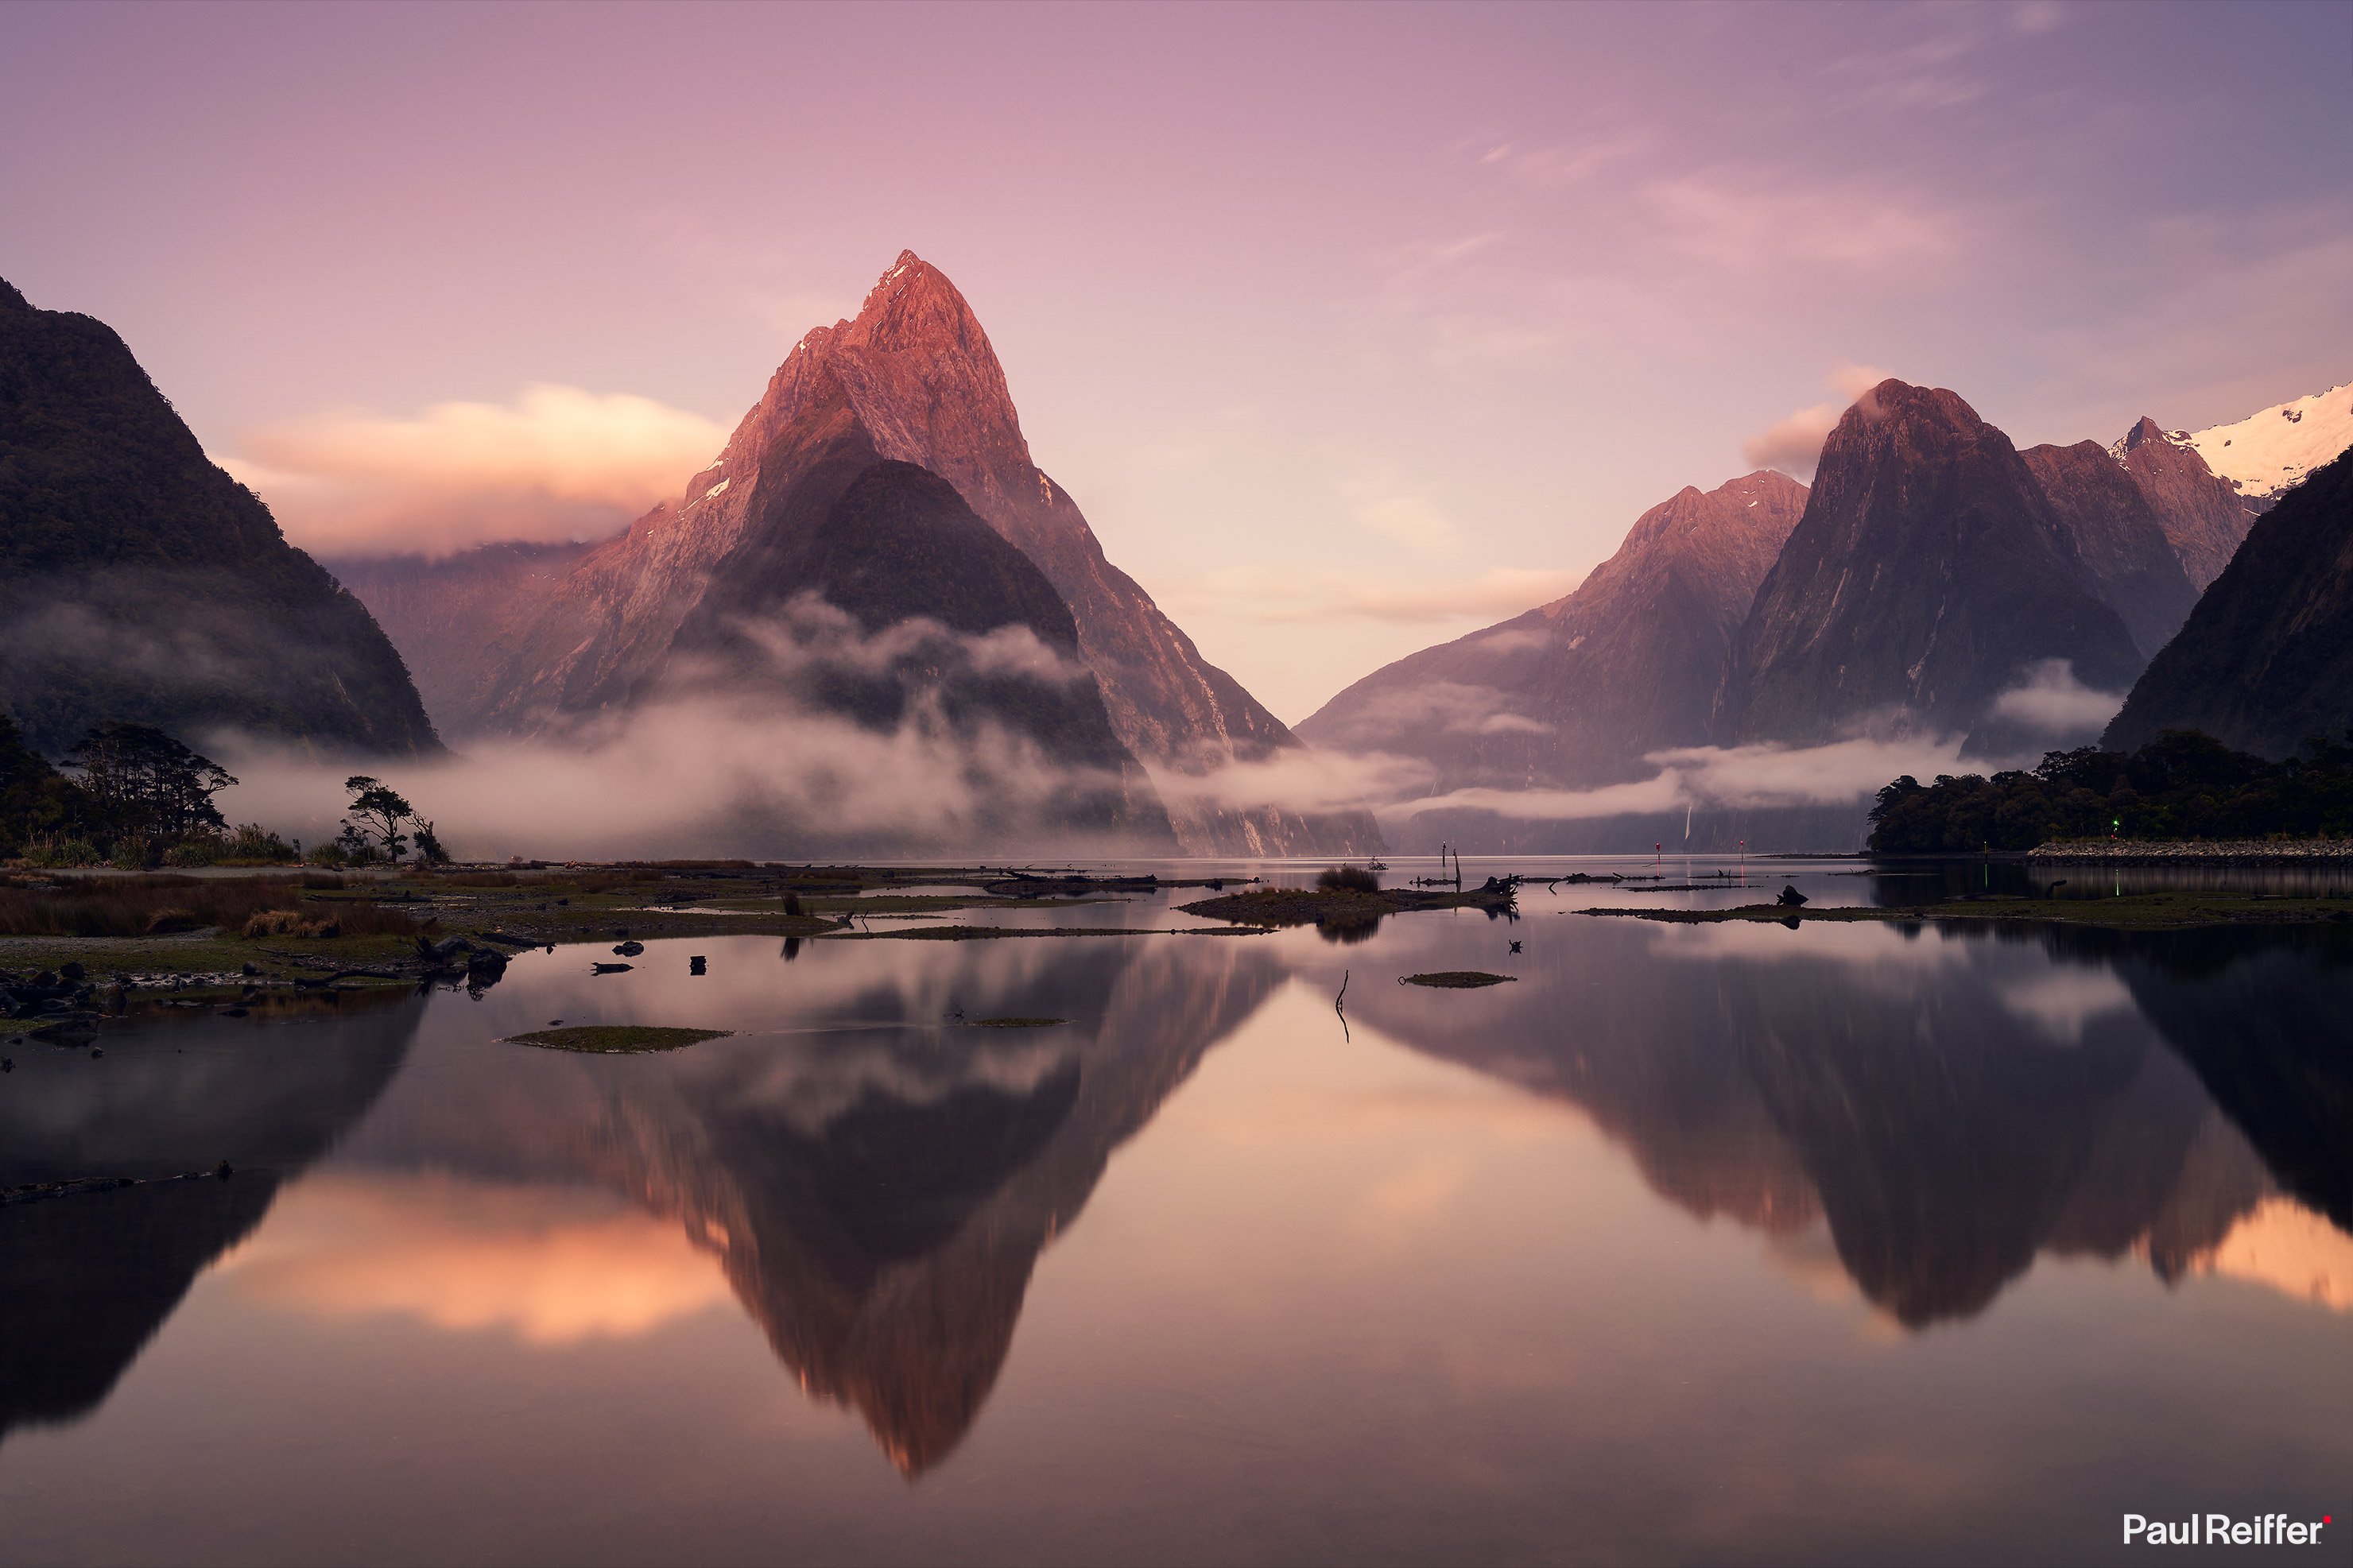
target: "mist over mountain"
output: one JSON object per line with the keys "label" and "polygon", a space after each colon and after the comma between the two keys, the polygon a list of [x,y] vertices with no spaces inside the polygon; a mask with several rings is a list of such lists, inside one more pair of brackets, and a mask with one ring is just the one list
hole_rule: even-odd
{"label": "mist over mountain", "polygon": [[1757,593],[1726,675],[1717,731],[1726,741],[1820,744],[1860,731],[1955,732],[1975,728],[2002,694],[2048,661],[2065,660],[2083,687],[2121,691],[2144,664],[2121,617],[2100,598],[2099,583],[2070,530],[2012,443],[1954,393],[1887,379],[1861,397],[1828,437],[1804,515]]}
{"label": "mist over mountain", "polygon": [[1310,742],[1350,752],[1383,751],[1426,759],[1436,771],[1432,793],[1465,786],[1582,785],[1644,776],[1643,756],[1651,751],[1705,744],[1728,643],[1805,504],[1806,488],[1776,472],[1757,471],[1704,493],[1690,486],[1638,518],[1617,552],[1565,598],[1386,667],[1341,692],[1297,728]]}
{"label": "mist over mountain", "polygon": [[224,729],[292,745],[313,755],[438,756],[443,750],[399,655],[364,605],[308,555],[286,543],[266,506],[213,463],[116,333],[90,316],[34,309],[15,289],[0,281],[0,701],[36,747],[56,756],[100,722],[132,722],[191,738]]}
{"label": "mist over mountain", "polygon": [[594,544],[504,542],[483,545],[459,556],[435,561],[421,555],[331,560],[326,563],[341,583],[367,606],[401,652],[427,710],[446,731],[451,716],[478,713],[489,700],[486,687],[493,672],[484,659],[485,650],[513,636],[547,593]]}
{"label": "mist over mountain", "polygon": [[[1639,517],[1617,552],[1567,597],[1388,666],[1347,688],[1297,728],[1308,742],[1347,753],[1408,756],[1429,765],[1430,798],[1462,790],[1575,790],[1651,776],[1649,752],[1706,744],[1730,640],[1804,505],[1806,487],[1763,469],[1704,492],[1689,487]],[[1600,833],[1625,843],[1663,828],[1663,821],[1579,823],[1508,820],[1479,805],[1425,807],[1409,836],[1496,848],[1587,847]]]}
{"label": "mist over mountain", "polygon": [[[710,652],[715,619],[794,602],[808,584],[795,575],[812,561],[802,542],[865,469],[882,460],[916,466],[948,482],[977,518],[1027,557],[1064,604],[1113,734],[1147,767],[1201,778],[1232,763],[1269,763],[1298,749],[1289,731],[1229,677],[1208,663],[1134,582],[1109,563],[1077,505],[1031,462],[1000,366],[976,316],[946,277],[907,251],[874,287],[857,318],[811,331],[794,348],[715,462],[617,538],[587,551],[559,577],[482,594],[461,585],[481,552],[446,563],[353,574],[370,592],[417,606],[393,616],[396,636],[461,636],[479,661],[435,682],[458,702],[441,719],[456,735],[554,736],[586,717],[619,712],[681,684],[668,667],[675,654]],[[1354,853],[1377,847],[1377,830],[1364,812],[1310,817],[1277,805],[1221,804],[1214,795],[1188,791],[1167,809],[1185,848],[1199,854]],[[871,627],[884,613],[914,614],[869,584],[860,621]]]}
{"label": "mist over mountain", "polygon": [[2206,591],[2179,636],[2152,661],[2103,738],[2106,748],[2134,750],[2167,729],[2197,728],[2234,748],[2277,759],[2293,755],[2308,736],[2339,741],[2353,725],[2353,453],[2342,454],[2286,492],[2257,521],[2226,570]]}

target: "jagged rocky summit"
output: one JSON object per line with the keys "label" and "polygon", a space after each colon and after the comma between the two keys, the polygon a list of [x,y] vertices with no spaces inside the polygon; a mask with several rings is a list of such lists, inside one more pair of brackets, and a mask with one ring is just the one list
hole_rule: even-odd
{"label": "jagged rocky summit", "polygon": [[1989,717],[1997,700],[2049,661],[2065,660],[2082,687],[2123,691],[2146,662],[2066,522],[2010,440],[1950,390],[1921,388],[1889,378],[1858,399],[1828,437],[1803,516],[1757,592],[1726,674],[1716,731],[1725,741],[1820,744],[1859,732],[1956,732],[1974,729]]}
{"label": "jagged rocky summit", "polygon": [[[811,331],[794,348],[714,463],[615,540],[590,550],[517,609],[512,596],[477,624],[478,670],[436,682],[459,701],[441,718],[453,733],[542,735],[681,689],[693,681],[681,658],[708,670],[716,623],[755,604],[771,612],[793,605],[811,584],[796,576],[810,561],[805,543],[861,475],[880,462],[913,465],[947,482],[977,518],[1027,559],[1063,604],[1113,734],[1131,756],[1171,783],[1207,776],[1228,763],[1263,762],[1298,744],[1286,728],[1224,672],[1208,664],[1137,584],[1108,562],[1078,506],[1032,462],[1000,366],[969,304],[938,269],[905,251],[869,295],[857,318]],[[1307,817],[1281,807],[1222,805],[1209,794],[1172,789],[1165,812],[1187,853],[1223,855],[1352,854],[1378,847],[1377,830],[1366,812]],[[1140,821],[1162,811],[1159,795],[1142,771],[1129,772],[1124,810]],[[871,561],[863,625],[891,604]],[[422,566],[383,574],[402,584],[419,579]],[[953,564],[928,578],[935,588],[958,575]],[[393,615],[395,637],[410,637],[410,620]]]}
{"label": "jagged rocky summit", "polygon": [[310,557],[287,543],[264,503],[206,458],[198,443],[113,331],[87,315],[34,309],[15,288],[0,281],[0,701],[39,751],[60,755],[94,725],[113,721],[148,725],[187,739],[227,731],[326,755],[431,756],[443,751],[399,655],[365,607]]}
{"label": "jagged rocky summit", "polygon": [[2353,451],[2338,456],[2287,491],[2258,520],[2225,571],[2204,594],[2179,635],[2150,663],[2103,738],[2107,749],[2136,750],[2167,729],[2200,729],[2235,749],[2281,760],[2294,754],[2308,737],[2341,742],[2353,727]]}

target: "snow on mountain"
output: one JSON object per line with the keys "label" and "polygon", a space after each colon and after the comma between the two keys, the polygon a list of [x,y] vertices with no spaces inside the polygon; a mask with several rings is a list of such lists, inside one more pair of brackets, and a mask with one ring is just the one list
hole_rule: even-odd
{"label": "snow on mountain", "polygon": [[2249,500],[2270,498],[2353,446],[2353,381],[2327,391],[2265,409],[2240,422],[2194,433],[2170,432],[2170,439],[2197,450],[2211,469]]}

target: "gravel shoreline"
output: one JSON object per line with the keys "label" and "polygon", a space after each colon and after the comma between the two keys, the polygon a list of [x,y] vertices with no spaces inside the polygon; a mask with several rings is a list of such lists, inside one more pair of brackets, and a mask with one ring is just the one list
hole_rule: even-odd
{"label": "gravel shoreline", "polygon": [[2042,845],[2028,852],[2030,859],[2058,862],[2092,862],[2124,865],[2199,863],[2242,865],[2283,865],[2332,862],[2353,864],[2353,840],[2319,839],[2298,841],[2150,841],[2103,840]]}

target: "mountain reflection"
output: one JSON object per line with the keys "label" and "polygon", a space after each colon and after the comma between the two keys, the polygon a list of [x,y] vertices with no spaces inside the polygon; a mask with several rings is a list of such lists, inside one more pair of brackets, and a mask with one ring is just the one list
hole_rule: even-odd
{"label": "mountain reflection", "polygon": [[257,1227],[280,1191],[364,1113],[401,1066],[425,1003],[412,993],[385,990],[284,1003],[264,1019],[155,1014],[141,1026],[107,1035],[106,1056],[20,1045],[8,1094],[0,1098],[0,1185],[105,1175],[146,1181],[231,1162],[233,1178],[146,1185],[0,1208],[0,1256],[6,1259],[6,1289],[0,1291],[0,1441],[17,1426],[75,1421],[100,1404],[206,1267]]}
{"label": "mountain reflection", "polygon": [[[2142,1256],[2165,1281],[2219,1266],[2270,1282],[2312,1278],[2280,1249],[2320,1247],[2342,1269],[2348,1169],[2347,943],[2331,935],[2244,928],[2149,936],[2057,928],[2021,942],[1852,926],[1626,928],[1612,926],[1527,983],[1462,1000],[1375,986],[1351,1013],[1419,1049],[1575,1103],[1626,1147],[1654,1190],[1702,1218],[1720,1214],[1786,1241],[1824,1223],[1840,1267],[1866,1298],[1911,1329],[1978,1314],[2039,1255]],[[2338,1229],[2298,1230],[2282,1192],[2329,1216]],[[2297,1291],[2334,1299],[2346,1286],[2327,1272]],[[2269,1263],[2249,1262],[2259,1226]]]}
{"label": "mountain reflection", "polygon": [[[1037,1256],[1086,1204],[1112,1153],[1283,978],[1267,945],[1201,938],[1186,942],[1038,943],[1050,952],[868,947],[828,954],[834,963],[794,970],[793,1012],[845,1020],[820,1032],[712,1040],[673,1057],[612,1061],[504,1047],[469,1062],[461,1095],[401,1088],[342,1153],[343,1171],[452,1172],[483,1184],[561,1184],[602,1188],[670,1223],[719,1262],[729,1286],[807,1393],[857,1409],[894,1464],[913,1477],[941,1461],[970,1428],[1003,1366]],[[985,1030],[942,1025],[951,999],[971,1017],[1053,1011],[1082,1021],[1051,1029]]]}

